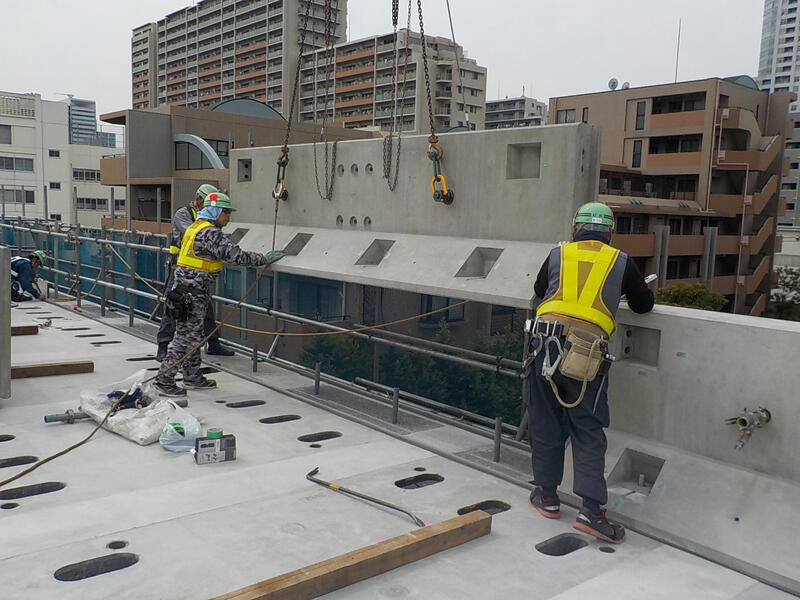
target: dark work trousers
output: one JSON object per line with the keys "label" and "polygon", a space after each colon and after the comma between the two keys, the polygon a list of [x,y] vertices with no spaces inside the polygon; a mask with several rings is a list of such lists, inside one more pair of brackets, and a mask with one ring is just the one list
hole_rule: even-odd
{"label": "dark work trousers", "polygon": [[[530,388],[528,411],[534,480],[538,486],[558,486],[562,482],[566,440],[571,439],[573,459],[573,491],[579,496],[592,499],[603,505],[607,502],[607,491],[604,471],[607,442],[603,429],[609,425],[609,413],[607,397],[608,377],[599,377],[588,383],[582,402],[573,408],[567,409],[558,402],[549,383],[541,374],[545,354],[543,350],[536,357],[528,380]],[[565,377],[558,370],[553,377],[562,399],[567,403],[573,403],[580,394],[582,382]],[[601,386],[596,409],[593,413],[595,399]],[[555,348],[551,344],[551,353]]]}
{"label": "dark work trousers", "polygon": [[[188,353],[197,346],[203,337],[203,315],[207,314],[207,305],[210,301],[207,295],[191,295],[192,302],[189,317],[186,321],[178,322],[174,339],[170,342],[166,356],[161,365],[160,374],[156,382],[163,385],[171,386],[175,385],[175,376],[178,369],[172,367]],[[179,365],[185,382],[196,382],[201,381],[205,378],[199,371],[202,362],[199,348]]]}
{"label": "dark work trousers", "polygon": [[[175,332],[175,320],[164,307],[163,313],[159,329],[157,335],[157,344],[168,343],[173,339]],[[204,336],[208,336],[211,331],[216,327],[214,310],[212,301],[208,301],[207,308],[203,321],[203,326]],[[169,266],[171,272],[167,280],[169,288],[165,287],[166,293],[170,290],[172,286],[174,266]],[[219,332],[217,331],[208,340],[211,345],[219,344]]]}

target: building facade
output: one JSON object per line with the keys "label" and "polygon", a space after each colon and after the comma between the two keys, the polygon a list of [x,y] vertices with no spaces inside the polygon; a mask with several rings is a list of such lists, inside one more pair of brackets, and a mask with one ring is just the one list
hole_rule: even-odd
{"label": "building facade", "polygon": [[[19,94],[0,91],[0,197],[3,218],[16,217],[50,219],[69,224],[79,224],[90,227],[99,226],[103,215],[109,211],[110,190],[100,185],[100,157],[114,152],[111,148],[90,144],[100,139],[96,132],[82,131],[81,143],[70,143],[73,130],[69,102],[43,100],[39,94]],[[121,213],[125,211],[125,188],[115,188],[115,198]],[[92,113],[91,120],[96,122],[96,116]]]}
{"label": "building facade", "polygon": [[[249,97],[267,103],[278,111],[288,115],[298,55],[300,38],[304,33],[305,49],[325,47],[325,0],[310,0],[309,17],[305,19],[307,3],[300,0],[202,0],[196,4],[176,11],[154,23],[149,23],[134,29],[131,42],[132,64],[132,105],[134,109],[151,108],[167,104],[200,108],[209,108],[224,100],[242,97]],[[334,0],[331,19],[334,41],[340,41],[345,37],[347,0]]]}
{"label": "building facade", "polygon": [[783,150],[787,134],[791,135],[787,106],[796,98],[791,92],[760,92],[755,81],[746,76],[727,79],[709,79],[550,99],[550,120],[560,123],[583,122],[603,125],[599,200],[613,207],[618,221],[614,243],[634,258],[645,273],[658,273],[660,288],[676,282],[708,281],[712,290],[726,295],[734,312],[758,315],[763,311],[771,288],[773,256],[781,244],[775,228],[785,208],[778,191],[784,170]]}
{"label": "building facade", "polygon": [[547,104],[526,96],[505,99],[486,101],[486,108],[485,129],[491,129],[499,128],[542,125],[547,123]]}
{"label": "building facade", "polygon": [[[392,126],[394,115],[397,120],[394,128],[417,133],[430,132],[430,123],[420,34],[410,31],[406,50],[406,30],[335,45],[332,51],[319,50],[304,58],[301,69],[299,120],[307,122],[327,121],[346,128],[373,126],[387,132]],[[437,133],[456,127],[483,128],[485,116],[486,69],[464,55],[463,49],[447,38],[426,36],[429,78],[434,125]],[[325,63],[329,55],[332,62]]]}

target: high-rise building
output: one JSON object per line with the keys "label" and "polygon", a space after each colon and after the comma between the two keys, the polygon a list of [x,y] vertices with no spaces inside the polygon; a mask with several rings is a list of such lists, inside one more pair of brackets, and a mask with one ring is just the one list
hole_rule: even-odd
{"label": "high-rise building", "polygon": [[109,132],[102,132],[98,130],[97,125],[96,102],[92,100],[80,99],[68,94],[65,102],[67,104],[69,143],[109,147],[116,147],[116,134]]}
{"label": "high-rise building", "polygon": [[523,96],[512,98],[505,98],[501,100],[486,101],[486,110],[485,129],[539,125],[545,124],[547,120],[547,104],[533,98]]}
{"label": "high-rise building", "polygon": [[[102,156],[110,154],[108,147],[100,145],[98,132],[84,127],[90,116],[83,114],[80,126],[76,125],[71,105],[66,102],[43,100],[39,94],[21,94],[0,91],[0,211],[3,217],[43,218],[87,226],[99,226],[103,215],[109,211],[110,189],[100,185],[100,161]],[[125,212],[125,187],[114,188],[117,213]],[[95,121],[96,117],[92,111],[90,120]],[[82,101],[94,106],[94,101]]]}
{"label": "high-rise building", "polygon": [[[325,0],[270,0],[202,0],[196,4],[180,9],[153,23],[134,28],[131,42],[132,60],[132,104],[134,109],[151,108],[167,104],[201,108],[209,108],[225,100],[241,97],[250,97],[266,103],[287,116],[299,51],[299,40],[304,35],[305,48],[325,47]],[[345,37],[347,0],[333,0],[331,14],[332,35],[336,43]],[[305,19],[307,7],[310,15]]]}
{"label": "high-rise building", "polygon": [[[420,33],[409,32],[408,52],[405,48],[406,29],[397,32],[362,39],[336,45],[332,50],[321,49],[304,58],[301,68],[300,99],[300,121],[328,121],[343,127],[376,126],[388,131],[392,125],[392,115],[401,120],[402,131],[425,132],[431,130]],[[469,125],[470,129],[483,129],[485,112],[486,69],[465,56],[462,47],[443,37],[426,36],[428,70],[434,125],[437,132]],[[331,63],[326,65],[326,57],[331,55]]]}
{"label": "high-rise building", "polygon": [[724,79],[717,78],[555,98],[550,98],[550,121],[557,123],[581,122],[602,125],[601,167],[598,199],[614,208],[617,226],[614,244],[628,253],[645,273],[658,273],[659,288],[680,282],[708,281],[712,290],[728,297],[733,312],[759,315],[763,311],[772,285],[772,260],[781,240],[775,228],[785,208],[779,194],[785,138],[789,132],[788,105],[797,98],[792,92],[761,92],[753,78],[743,76]]}
{"label": "high-rise building", "polygon": [[[761,89],[767,91],[800,91],[800,25],[798,13],[798,0],[765,0],[758,77],[758,83]],[[793,124],[793,134],[786,142],[785,155],[790,165],[781,182],[781,198],[786,207],[786,212],[780,217],[778,225],[782,228],[800,228],[800,136],[800,108],[795,100],[790,106],[790,119]]]}

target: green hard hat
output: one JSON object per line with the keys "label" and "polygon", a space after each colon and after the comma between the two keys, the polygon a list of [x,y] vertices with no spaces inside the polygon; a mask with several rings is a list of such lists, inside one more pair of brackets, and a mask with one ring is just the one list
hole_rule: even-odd
{"label": "green hard hat", "polygon": [[237,210],[232,207],[230,199],[227,194],[216,191],[207,195],[204,202],[204,207],[214,206],[232,211]]}
{"label": "green hard hat", "polygon": [[592,202],[583,205],[577,211],[573,220],[573,226],[583,223],[606,226],[613,231],[614,219],[613,213],[609,207],[602,203],[598,202]]}
{"label": "green hard hat", "polygon": [[39,259],[39,260],[43,265],[45,262],[47,257],[44,251],[40,250],[35,250],[32,254],[32,256],[34,256]]}
{"label": "green hard hat", "polygon": [[218,188],[211,184],[203,184],[196,190],[196,196],[204,200],[205,200],[208,195],[212,193],[219,192]]}

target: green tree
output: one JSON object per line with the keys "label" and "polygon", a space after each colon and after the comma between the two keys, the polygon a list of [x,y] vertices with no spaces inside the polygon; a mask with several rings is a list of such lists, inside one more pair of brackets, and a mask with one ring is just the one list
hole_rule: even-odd
{"label": "green tree", "polygon": [[693,308],[714,311],[723,311],[729,302],[724,296],[710,290],[707,282],[690,284],[682,283],[677,283],[667,287],[658,289],[656,293],[656,302],[660,304]]}

